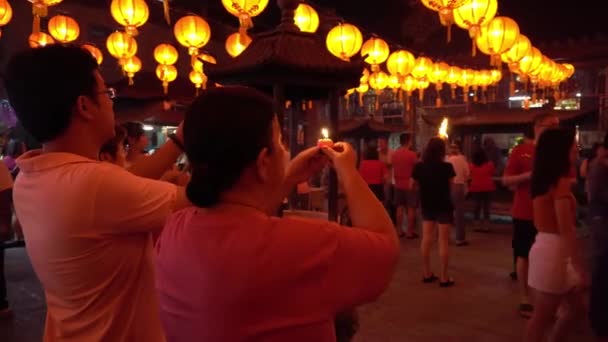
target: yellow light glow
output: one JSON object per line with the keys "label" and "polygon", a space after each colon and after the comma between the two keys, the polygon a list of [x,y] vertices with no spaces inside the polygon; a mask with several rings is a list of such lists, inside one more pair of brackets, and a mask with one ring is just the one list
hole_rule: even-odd
{"label": "yellow light glow", "polygon": [[448,132],[448,118],[445,118],[445,116],[439,128],[439,132],[438,133],[440,138],[447,140],[449,136],[448,135],[447,130]]}
{"label": "yellow light glow", "polygon": [[329,137],[329,130],[325,127],[321,129],[321,134],[324,139],[328,139]]}

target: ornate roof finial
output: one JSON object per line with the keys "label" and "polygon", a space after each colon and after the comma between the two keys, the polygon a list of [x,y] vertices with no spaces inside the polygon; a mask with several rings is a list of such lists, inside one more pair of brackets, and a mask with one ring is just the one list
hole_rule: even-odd
{"label": "ornate roof finial", "polygon": [[295,12],[300,2],[299,0],[277,0],[277,4],[281,10],[282,15],[281,16],[281,22],[278,28],[283,31],[299,31],[298,27],[295,24],[294,18],[295,16]]}

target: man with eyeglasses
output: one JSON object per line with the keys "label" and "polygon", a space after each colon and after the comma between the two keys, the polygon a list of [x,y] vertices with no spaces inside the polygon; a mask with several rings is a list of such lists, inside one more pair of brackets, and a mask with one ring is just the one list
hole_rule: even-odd
{"label": "man with eyeglasses", "polygon": [[532,317],[533,307],[530,303],[528,281],[528,256],[535,239],[537,232],[533,222],[533,209],[530,188],[530,181],[532,172],[535,149],[535,143],[546,129],[559,126],[559,118],[554,114],[548,113],[537,116],[534,120],[534,135],[535,141],[527,141],[514,148],[509,157],[503,176],[503,184],[514,190],[514,197],[512,209],[513,228],[513,237],[512,246],[516,260],[516,270],[521,296],[519,308],[520,315],[526,318]]}
{"label": "man with eyeglasses", "polygon": [[154,286],[152,233],[158,233],[170,213],[187,205],[184,189],[168,183],[156,181],[176,160],[180,152],[181,126],[176,136],[149,158],[145,158],[129,172],[118,166],[96,160],[102,144],[114,136],[113,90],[106,87],[95,61],[87,51],[75,46],[52,46],[24,51],[12,57],[7,66],[5,81],[9,99],[25,129],[43,145],[42,149],[28,152],[17,160],[21,172],[14,184],[14,204],[25,235],[27,250],[34,269],[44,288],[47,306],[47,314],[44,341],[165,341],[159,320],[156,294]]}

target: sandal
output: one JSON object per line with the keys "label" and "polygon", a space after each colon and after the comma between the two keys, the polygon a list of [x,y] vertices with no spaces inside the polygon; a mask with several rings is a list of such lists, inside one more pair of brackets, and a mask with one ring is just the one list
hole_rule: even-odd
{"label": "sandal", "polygon": [[438,277],[433,274],[432,274],[428,277],[423,277],[423,283],[430,283],[434,282],[438,280]]}
{"label": "sandal", "polygon": [[519,312],[522,317],[527,319],[531,318],[532,314],[533,314],[534,308],[531,304],[525,303],[521,303],[519,306]]}
{"label": "sandal", "polygon": [[445,282],[441,282],[439,283],[440,287],[444,288],[451,287],[455,285],[455,281],[454,280],[450,278]]}

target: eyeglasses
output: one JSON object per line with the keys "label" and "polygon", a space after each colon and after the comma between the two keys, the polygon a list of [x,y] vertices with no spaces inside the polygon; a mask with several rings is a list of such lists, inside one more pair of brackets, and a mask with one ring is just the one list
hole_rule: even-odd
{"label": "eyeglasses", "polygon": [[98,92],[100,94],[105,94],[111,99],[115,99],[117,95],[116,89],[112,88],[107,88],[106,90]]}

